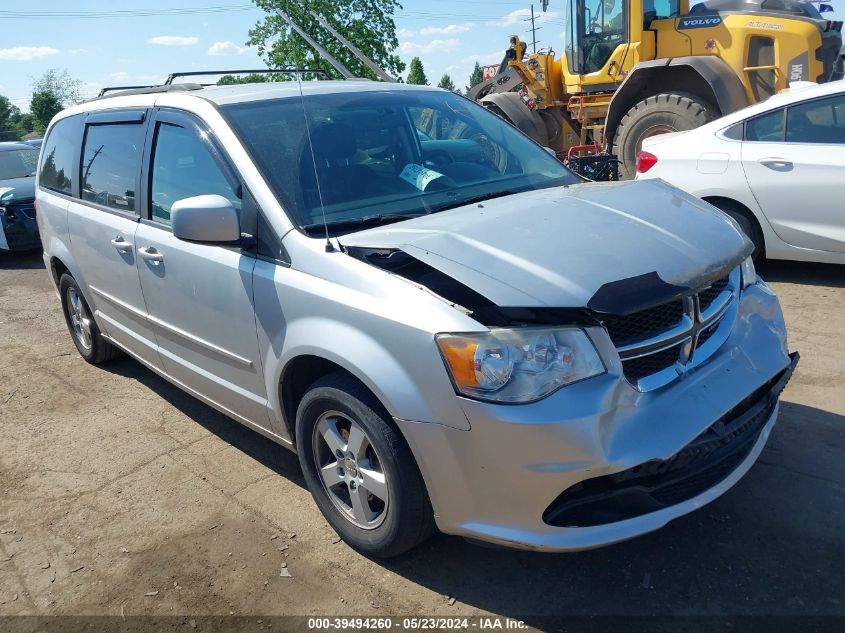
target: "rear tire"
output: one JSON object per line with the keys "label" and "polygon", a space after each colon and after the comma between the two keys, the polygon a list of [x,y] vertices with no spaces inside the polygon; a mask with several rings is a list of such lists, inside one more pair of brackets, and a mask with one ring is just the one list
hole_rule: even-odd
{"label": "rear tire", "polygon": [[751,240],[754,245],[754,249],[751,255],[755,263],[763,260],[765,256],[765,244],[763,234],[758,222],[751,212],[747,208],[740,204],[731,200],[723,199],[708,200],[708,201],[736,221],[745,235]]}
{"label": "rear tire", "polygon": [[713,106],[695,95],[684,93],[661,93],[647,98],[633,106],[621,120],[616,130],[613,145],[613,152],[621,162],[620,175],[621,179],[633,179],[636,173],[636,155],[641,148],[643,139],[662,133],[685,131],[696,128],[717,118],[718,114]]}
{"label": "rear tire", "polygon": [[95,365],[107,362],[119,357],[122,353],[119,349],[103,338],[99,329],[76,281],[69,273],[63,273],[60,279],[59,287],[63,311],[68,329],[72,339],[80,355],[88,362]]}
{"label": "rear tire", "polygon": [[306,483],[324,517],[347,544],[367,556],[386,558],[404,553],[430,536],[435,529],[432,510],[424,482],[409,447],[389,416],[370,391],[352,376],[338,372],[321,378],[309,388],[298,407],[296,423],[296,447]]}

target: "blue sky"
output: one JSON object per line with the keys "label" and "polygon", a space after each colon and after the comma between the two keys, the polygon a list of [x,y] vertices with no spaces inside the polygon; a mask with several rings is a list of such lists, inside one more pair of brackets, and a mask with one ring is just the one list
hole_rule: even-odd
{"label": "blue sky", "polygon": [[[4,0],[0,12],[4,32],[0,49],[0,93],[26,111],[33,79],[49,68],[66,68],[72,76],[85,82],[85,96],[94,96],[102,86],[159,83],[172,71],[264,67],[256,52],[245,46],[248,31],[264,14],[247,0],[214,0],[203,7],[199,0],[151,0],[124,2],[98,0],[70,3],[65,0]],[[415,55],[422,59],[429,81],[434,84],[447,71],[459,87],[465,86],[475,61],[485,64],[499,63],[511,33],[518,33],[528,40],[529,23],[525,21],[530,3],[475,0],[402,0],[403,8],[396,16],[401,56],[407,63]],[[549,13],[541,14],[537,0],[538,47],[552,46],[558,53],[562,49],[563,1],[551,0]],[[113,17],[91,17],[92,12],[143,11],[154,14]],[[78,14],[60,19],[42,17],[51,12]],[[838,10],[829,16],[843,15],[841,0],[832,0]],[[10,16],[34,13],[40,15],[16,18]],[[172,12],[165,15],[153,13],[164,10]]]}

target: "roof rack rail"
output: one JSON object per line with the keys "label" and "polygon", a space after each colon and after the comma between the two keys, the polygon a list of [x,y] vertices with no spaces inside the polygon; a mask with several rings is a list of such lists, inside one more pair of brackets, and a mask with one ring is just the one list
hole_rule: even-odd
{"label": "roof rack rail", "polygon": [[200,84],[190,83],[182,84],[145,86],[137,87],[115,87],[105,88],[101,90],[97,97],[84,101],[87,102],[121,96],[144,94],[150,94],[170,92],[175,92],[200,90],[204,87]]}
{"label": "roof rack rail", "polygon": [[103,87],[100,91],[97,96],[98,98],[104,96],[110,92],[115,92],[129,90],[135,90],[154,87],[157,85],[134,85],[132,86],[113,86]]}
{"label": "roof rack rail", "polygon": [[[227,70],[193,71],[171,73],[164,82],[165,86],[174,85],[181,85],[173,83],[174,79],[182,77],[193,77],[215,75],[223,76],[228,75],[263,74],[315,74],[327,79],[331,79],[327,71],[321,68],[300,68],[268,69]],[[200,84],[203,85],[217,85],[215,84]]]}

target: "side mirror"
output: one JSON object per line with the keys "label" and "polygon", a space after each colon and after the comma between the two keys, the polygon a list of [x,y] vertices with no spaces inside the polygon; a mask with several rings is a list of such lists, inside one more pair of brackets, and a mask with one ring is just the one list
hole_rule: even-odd
{"label": "side mirror", "polygon": [[833,12],[834,9],[832,5],[828,4],[820,4],[819,7],[819,12],[822,13]]}
{"label": "side mirror", "polygon": [[177,238],[187,241],[203,243],[237,243],[241,238],[238,213],[229,200],[218,194],[196,196],[179,200],[172,205],[171,212],[171,224],[173,233]]}

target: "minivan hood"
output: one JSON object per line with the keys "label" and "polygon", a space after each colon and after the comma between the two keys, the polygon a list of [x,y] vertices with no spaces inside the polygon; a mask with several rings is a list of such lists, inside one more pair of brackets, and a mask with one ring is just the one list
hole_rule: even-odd
{"label": "minivan hood", "polygon": [[659,180],[647,180],[611,183],[591,183],[526,192],[349,234],[338,238],[344,247],[399,249],[465,285],[501,307],[585,307],[604,284],[643,276],[684,288],[695,288],[741,262],[752,251],[752,244],[723,212]]}

